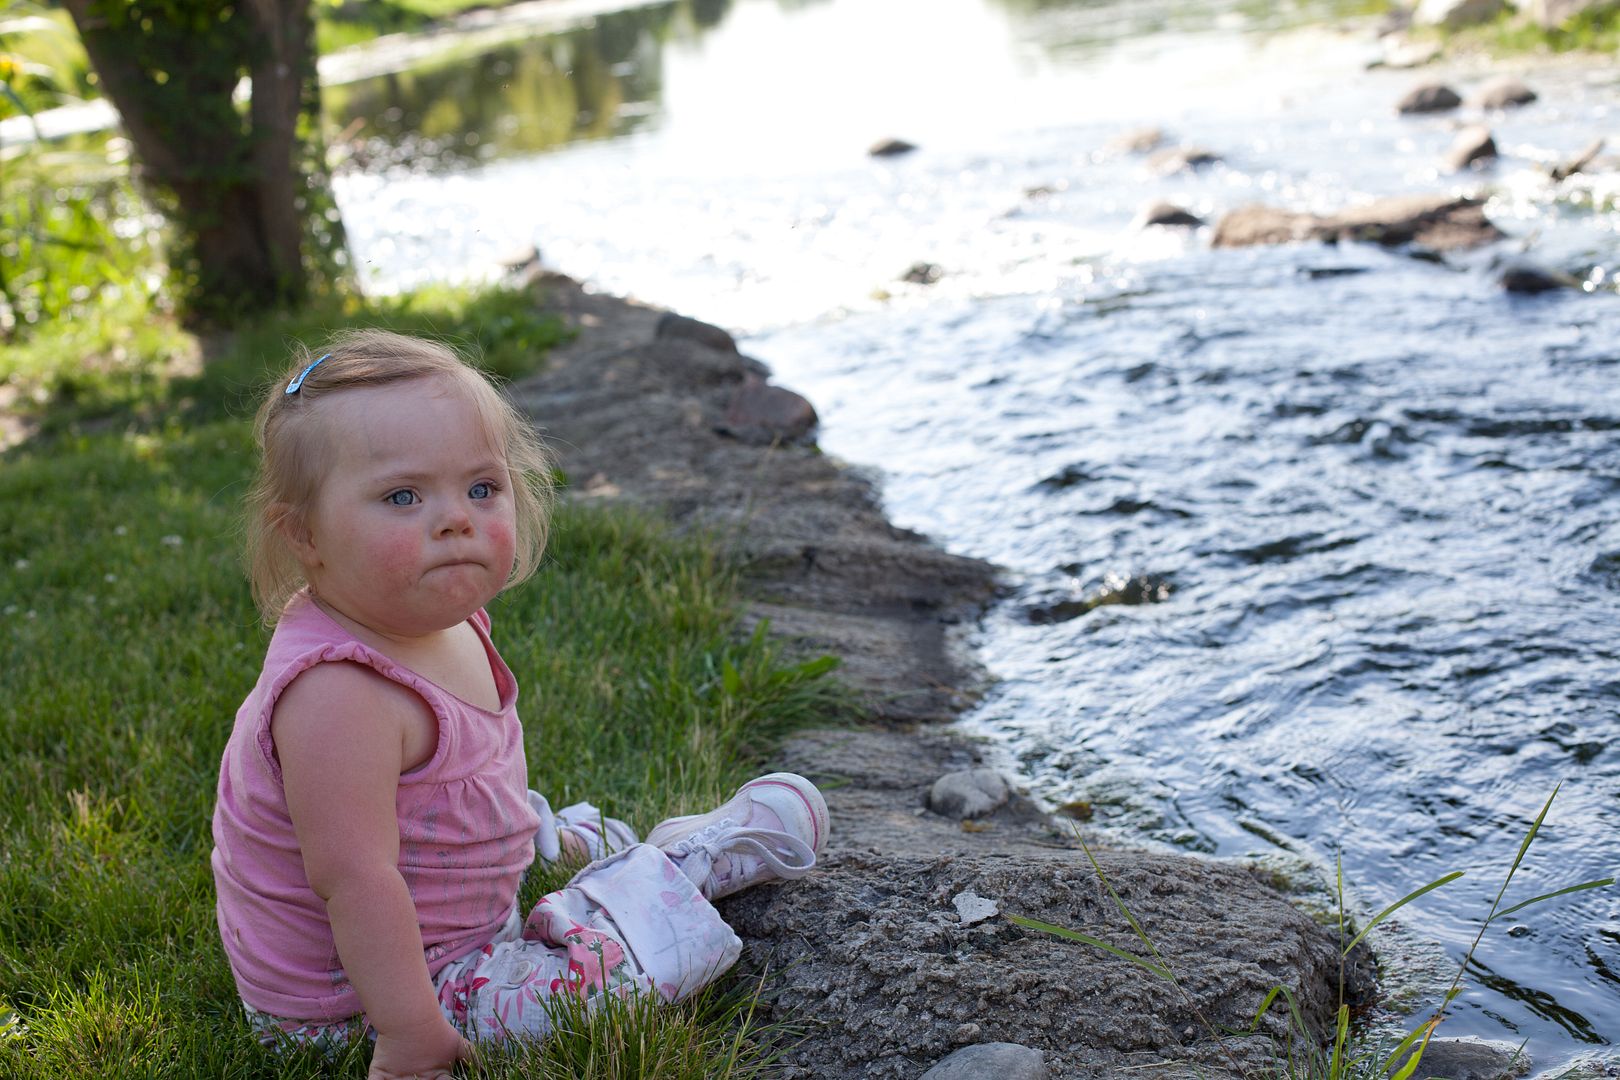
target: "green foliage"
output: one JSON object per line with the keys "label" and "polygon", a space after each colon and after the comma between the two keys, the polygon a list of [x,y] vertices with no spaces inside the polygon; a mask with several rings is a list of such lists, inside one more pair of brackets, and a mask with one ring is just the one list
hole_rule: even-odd
{"label": "green foliage", "polygon": [[0,119],[18,115],[30,115],[81,99],[90,89],[88,60],[66,15],[31,0],[0,0]]}
{"label": "green foliage", "polygon": [[[213,917],[209,824],[219,760],[236,707],[255,679],[266,641],[237,562],[237,504],[251,470],[252,438],[242,411],[267,368],[282,364],[287,337],[317,337],[343,322],[311,313],[282,323],[259,323],[216,352],[206,374],[135,399],[155,408],[88,432],[65,425],[4,455],[0,483],[0,741],[0,831],[0,1075],[28,1080],[65,1077],[363,1077],[364,1046],[331,1063],[307,1051],[278,1056],[259,1048],[244,1025]],[[520,681],[531,773],[556,804],[583,797],[644,829],[661,817],[711,804],[754,771],[758,754],[782,726],[834,714],[845,699],[823,676],[827,663],[787,664],[761,633],[739,635],[732,571],[701,538],[677,540],[647,516],[563,509],[543,571],[492,605],[496,637]],[[592,1018],[568,1017],[567,1033],[537,1047],[490,1054],[479,1076],[749,1076],[762,1069],[778,1036],[748,1011],[758,988],[732,983],[675,1010],[631,1002]],[[412,298],[386,313],[357,309],[348,319],[400,326],[431,324],[472,340],[501,317],[522,321],[509,294],[457,294],[456,304]],[[495,333],[489,351],[515,366],[521,352]],[[535,874],[524,895],[561,883],[556,870]]]}
{"label": "green foliage", "polygon": [[[144,211],[121,164],[110,159],[108,148],[85,152],[44,148],[37,140],[18,147],[0,147],[0,341],[27,338],[42,322],[81,316],[107,298],[130,292],[148,292],[146,281],[157,262],[154,233],[143,220]],[[75,101],[87,75],[85,57],[64,15],[21,0],[0,0],[0,119],[12,114],[33,117],[38,111]]]}
{"label": "green foliage", "polygon": [[1496,51],[1509,52],[1548,51],[1559,53],[1578,51],[1609,53],[1620,51],[1620,7],[1612,5],[1606,8],[1593,9],[1580,13],[1563,25],[1552,29],[1544,29],[1527,19],[1500,18],[1486,30],[1486,39]]}
{"label": "green foliage", "polygon": [[[1075,833],[1094,871],[1151,960],[1083,933],[1014,914],[1007,916],[1012,923],[1106,951],[1172,984],[1209,1034],[1225,1050],[1222,1036],[1251,1036],[1258,1032],[1262,1018],[1274,1007],[1284,1006],[1290,1023],[1287,1044],[1278,1048],[1278,1068],[1267,1077],[1289,1080],[1411,1080],[1434,1033],[1461,992],[1462,979],[1487,930],[1495,922],[1521,910],[1561,896],[1614,885],[1615,877],[1582,882],[1502,907],[1512,881],[1541,828],[1559,790],[1554,788],[1521,842],[1492,905],[1435,1011],[1392,1048],[1359,1044],[1352,1031],[1349,1005],[1344,1003],[1344,962],[1372,929],[1418,898],[1463,876],[1463,871],[1453,871],[1422,886],[1380,911],[1346,943],[1342,866],[1336,876],[1340,933],[1340,1002],[1334,1017],[1331,1035],[1325,1045],[1318,1042],[1291,991],[1279,984],[1262,998],[1247,1032],[1217,1031],[1191,996],[1181,986],[1174,971],[1114,889],[1089,846]],[[1240,1075],[1250,1075],[1234,1057],[1228,1056],[1233,1069]]]}
{"label": "green foliage", "polygon": [[42,169],[29,158],[13,164],[0,191],[0,339],[23,340],[56,320],[89,318],[97,307],[131,296],[152,301],[161,259],[156,231],[142,218],[146,211],[126,176],[109,173],[104,159],[98,162],[94,156],[57,154],[52,168]]}

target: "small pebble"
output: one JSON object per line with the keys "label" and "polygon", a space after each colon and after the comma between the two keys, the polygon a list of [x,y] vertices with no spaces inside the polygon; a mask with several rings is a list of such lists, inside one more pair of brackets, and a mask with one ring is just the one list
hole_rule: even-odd
{"label": "small pebble", "polygon": [[963,926],[970,926],[982,922],[999,914],[999,904],[995,900],[981,897],[971,890],[966,890],[954,897],[952,902],[958,913]]}

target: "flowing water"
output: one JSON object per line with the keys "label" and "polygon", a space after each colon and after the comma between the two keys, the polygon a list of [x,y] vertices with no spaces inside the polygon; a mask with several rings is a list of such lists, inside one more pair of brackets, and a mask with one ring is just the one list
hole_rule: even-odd
{"label": "flowing water", "polygon": [[[1006,566],[1014,594],[988,615],[977,645],[998,682],[963,727],[986,736],[1041,797],[1090,804],[1094,826],[1142,843],[1330,869],[1336,857],[1363,914],[1454,868],[1468,876],[1404,910],[1385,954],[1423,971],[1441,951],[1458,963],[1546,797],[1559,794],[1508,901],[1613,873],[1620,862],[1620,642],[1620,304],[1610,277],[1620,263],[1620,173],[1552,186],[1544,167],[1620,127],[1620,70],[1589,63],[1543,63],[1524,70],[1540,101],[1488,120],[1504,157],[1491,170],[1454,176],[1438,169],[1458,117],[1397,118],[1392,105],[1423,73],[1363,70],[1376,51],[1366,26],[1343,28],[1319,8],[1279,15],[1272,5],[1012,0],[694,0],[647,6],[329,90],[328,105],[355,152],[338,190],[356,256],[376,289],[479,276],[515,249],[537,242],[550,266],[745,332],[745,346],[819,406],[827,451],[880,470],[890,516],[950,547]],[[1620,891],[1562,897],[1492,928],[1445,1032],[1527,1042],[1540,1066],[1620,1040]],[[1514,242],[1437,264],[1357,245],[1209,251],[1206,232],[1133,228],[1141,203],[1167,197],[1206,217],[1253,200],[1317,211],[1407,191],[1480,191]],[[1224,157],[1206,170],[1162,176],[1109,140],[1145,123]],[[1492,261],[1520,252],[1581,277],[1585,288],[1518,298],[1495,286]],[[866,146],[893,134],[922,147],[904,158],[870,159]],[[1489,72],[1454,66],[1434,72],[1467,90]],[[900,280],[918,262],[938,267],[932,285]],[[1402,1003],[1430,1009],[1439,991],[1430,983]]]}

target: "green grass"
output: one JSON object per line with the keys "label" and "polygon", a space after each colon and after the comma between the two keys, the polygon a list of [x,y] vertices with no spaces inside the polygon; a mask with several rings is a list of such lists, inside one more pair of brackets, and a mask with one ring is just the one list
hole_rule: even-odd
{"label": "green grass", "polygon": [[62,319],[0,351],[0,385],[10,385],[19,397],[12,411],[48,435],[122,423],[150,425],[176,413],[191,422],[250,413],[261,382],[284,362],[294,341],[313,344],[338,326],[375,326],[447,340],[477,356],[480,364],[501,379],[512,379],[534,368],[547,350],[570,334],[557,317],[538,312],[529,294],[521,289],[434,286],[393,297],[328,299],[298,312],[284,313],[225,334],[199,339],[181,328],[173,314],[151,310],[141,296],[127,293],[98,304],[73,319]]}
{"label": "green grass", "polygon": [[[218,763],[237,706],[254,681],[266,641],[237,562],[237,505],[252,466],[246,390],[282,360],[281,342],[341,324],[309,314],[243,331],[202,376],[166,382],[160,373],[91,431],[66,422],[0,458],[0,830],[0,1071],[6,1077],[299,1077],[364,1075],[363,1047],[335,1067],[309,1054],[277,1057],[259,1048],[246,1031],[214,924],[209,827]],[[711,805],[758,767],[758,756],[785,727],[836,713],[844,699],[816,665],[787,666],[762,636],[738,637],[733,574],[702,538],[674,539],[659,521],[629,514],[563,509],[543,571],[491,605],[497,640],[519,679],[532,780],[558,806],[583,797],[644,829],[663,816]],[[491,1057],[481,1076],[568,1075],[579,1059],[664,1062],[636,1075],[748,1075],[770,1057],[746,987],[725,986],[702,1000],[652,1014],[634,1002],[535,1049]],[[476,336],[478,328],[419,296],[398,314]],[[508,310],[511,300],[463,294],[463,313]],[[561,880],[555,872],[527,883],[526,900]],[[500,357],[506,340],[496,332],[491,355]]]}

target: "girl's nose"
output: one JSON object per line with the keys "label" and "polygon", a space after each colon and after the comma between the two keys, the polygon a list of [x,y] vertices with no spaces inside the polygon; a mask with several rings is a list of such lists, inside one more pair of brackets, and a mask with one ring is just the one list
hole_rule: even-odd
{"label": "girl's nose", "polygon": [[458,504],[447,509],[440,519],[439,531],[441,535],[452,535],[472,532],[472,517],[466,509]]}

